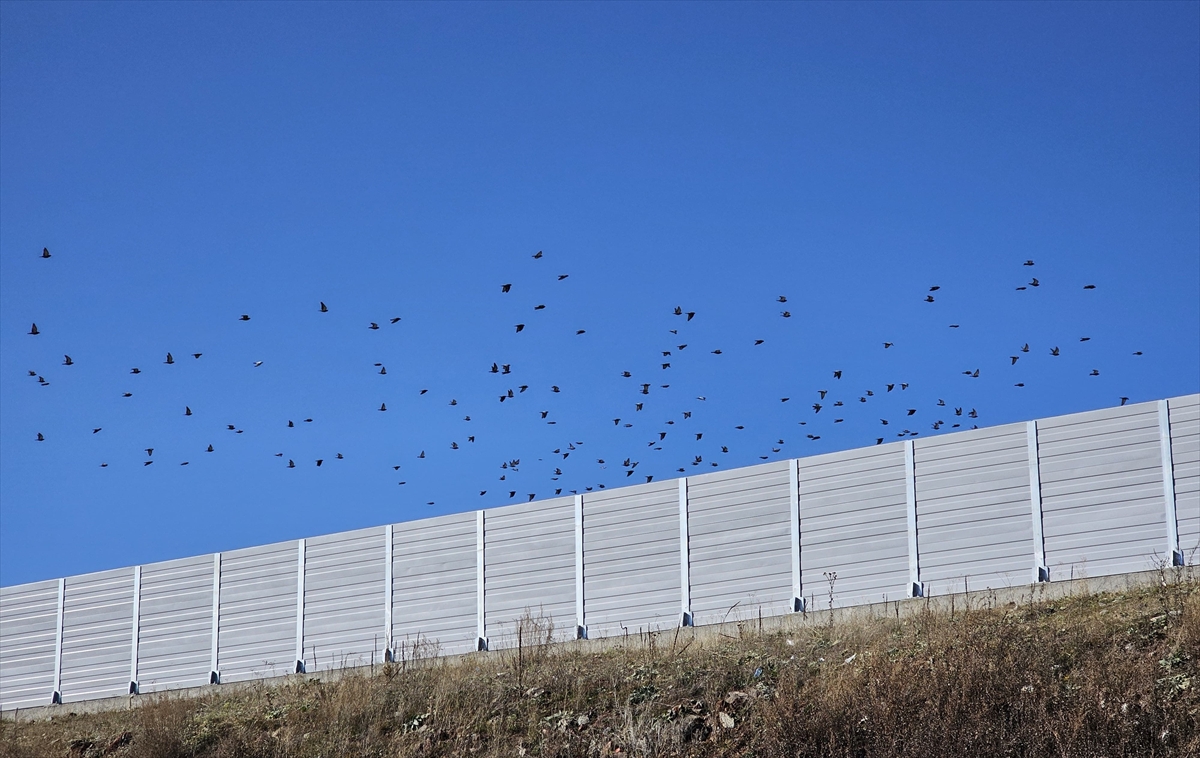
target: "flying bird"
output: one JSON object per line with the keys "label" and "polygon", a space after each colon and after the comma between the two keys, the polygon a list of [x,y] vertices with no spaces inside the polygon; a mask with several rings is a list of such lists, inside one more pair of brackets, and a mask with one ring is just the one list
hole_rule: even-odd
{"label": "flying bird", "polygon": [[511,283],[504,283],[506,284],[502,284],[502,293],[506,293],[510,292],[511,288]]}
{"label": "flying bird", "polygon": [[543,251],[540,250],[532,256],[535,259],[539,259],[543,257]]}
{"label": "flying bird", "polygon": [[319,304],[319,310],[323,313],[328,312],[328,309],[326,305],[322,300]]}
{"label": "flying bird", "polygon": [[1092,284],[1088,284],[1083,287],[1083,289],[1088,290],[1092,290],[1096,289],[1096,285]]}
{"label": "flying bird", "polygon": [[48,248],[44,247],[41,256],[44,259],[50,258],[51,256],[50,252],[49,252]]}
{"label": "flying bird", "polygon": [[40,334],[38,329],[36,323],[33,323],[30,331],[28,334],[32,335],[36,335]]}
{"label": "flying bird", "polygon": [[199,359],[202,355],[202,353],[194,353],[192,354],[195,359]]}
{"label": "flying bird", "polygon": [[368,328],[372,330],[376,330],[380,329],[378,323],[374,322],[370,322]]}
{"label": "flying bird", "polygon": [[193,415],[192,411],[191,411],[190,407],[186,406],[185,407],[185,416],[189,416]]}
{"label": "flying bird", "polygon": [[515,327],[516,333],[520,333],[525,327],[525,325],[523,324],[516,324]]}
{"label": "flying bird", "polygon": [[382,412],[387,410],[386,405],[385,403],[381,403],[381,405],[379,409],[378,410]]}
{"label": "flying bird", "polygon": [[391,324],[395,324],[402,320],[401,317],[393,317],[389,319],[389,323]]}
{"label": "flying bird", "polygon": [[242,314],[239,319],[241,321],[247,321],[252,320],[250,316],[246,314]]}
{"label": "flying bird", "polygon": [[39,432],[38,431],[36,441],[45,441],[45,439],[43,433]]}
{"label": "flying bird", "polygon": [[558,281],[561,281],[567,278],[568,278],[569,274],[560,274],[562,275],[558,275]]}
{"label": "flying bird", "polygon": [[169,365],[174,364],[174,359],[171,353],[169,351],[166,356],[166,361],[165,359],[164,364]]}
{"label": "flying bird", "polygon": [[70,356],[64,354],[64,358],[63,365],[68,366],[74,365],[74,362]]}

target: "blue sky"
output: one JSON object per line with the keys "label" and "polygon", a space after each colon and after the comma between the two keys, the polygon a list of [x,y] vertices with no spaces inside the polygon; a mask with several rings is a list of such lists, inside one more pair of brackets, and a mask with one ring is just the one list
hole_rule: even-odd
{"label": "blue sky", "polygon": [[1200,11],[1196,3],[1080,4],[88,4],[4,2],[0,7],[0,582],[4,585],[508,503],[645,481],[873,444],[901,433],[944,434],[955,423],[990,425],[1196,392],[1200,387]]}

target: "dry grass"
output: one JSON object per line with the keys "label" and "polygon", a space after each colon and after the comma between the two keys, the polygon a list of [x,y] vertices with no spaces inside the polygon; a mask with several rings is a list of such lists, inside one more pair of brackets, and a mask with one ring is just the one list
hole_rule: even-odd
{"label": "dry grass", "polygon": [[1168,580],[1156,588],[1035,603],[878,619],[863,624],[815,625],[784,632],[692,641],[666,635],[655,644],[596,649],[549,645],[475,656],[453,663],[389,665],[375,676],[352,674],[333,682],[306,679],[186,700],[162,698],[137,709],[0,725],[0,755],[5,756],[432,756],[973,756],[1198,756],[1200,748],[1200,583]]}

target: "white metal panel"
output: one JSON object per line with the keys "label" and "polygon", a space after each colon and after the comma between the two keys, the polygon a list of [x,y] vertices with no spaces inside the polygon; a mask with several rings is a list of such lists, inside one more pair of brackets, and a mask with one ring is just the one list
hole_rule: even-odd
{"label": "white metal panel", "polygon": [[1186,562],[1190,565],[1200,565],[1200,393],[1168,400],[1171,446],[1179,541]]}
{"label": "white metal panel", "polygon": [[220,595],[218,645],[218,668],[222,683],[290,674],[295,667],[297,568],[297,542],[290,541],[222,553],[220,572]]}
{"label": "white metal panel", "polygon": [[691,608],[696,625],[789,613],[793,599],[791,540],[791,470],[795,462],[789,460],[707,474],[688,478],[688,528],[690,552]]}
{"label": "white metal panel", "polygon": [[929,595],[1029,584],[1035,550],[1032,531],[1027,427],[1023,423],[957,433],[914,441],[918,545],[922,580]]}
{"label": "white metal panel", "polygon": [[1038,422],[1039,469],[1042,488],[1044,540],[1051,580],[1056,580],[1148,570],[1164,557],[1166,534],[1158,411],[1156,402],[1132,405],[1053,418]]}
{"label": "white metal panel", "polygon": [[138,650],[138,686],[141,693],[208,684],[210,665],[212,599],[212,556],[205,555],[142,566]]}
{"label": "white metal panel", "polygon": [[476,543],[477,516],[474,511],[393,525],[393,644],[398,657],[409,657],[415,648],[425,655],[430,653],[429,645],[435,645],[439,654],[450,655],[474,651],[477,638],[477,566]]}
{"label": "white metal panel", "polygon": [[383,662],[386,643],[383,626],[385,601],[386,537],[384,528],[376,527],[306,539],[305,545],[304,660],[307,671],[368,665]]}
{"label": "white metal panel", "polygon": [[584,582],[585,620],[589,636],[593,638],[677,627],[680,621],[680,539],[678,484],[675,479],[585,495],[583,500]]}
{"label": "white metal panel", "polygon": [[128,694],[130,684],[134,572],[131,567],[67,578],[65,586],[62,649],[61,691],[64,703]]}
{"label": "white metal panel", "polygon": [[58,608],[58,579],[0,588],[0,710],[47,705],[51,703],[54,686]]}
{"label": "white metal panel", "polygon": [[[517,624],[527,617],[536,623],[523,631],[521,644],[529,645],[538,641],[572,639],[575,635],[575,540],[574,505],[572,497],[547,500],[487,510],[485,524],[485,632],[490,650],[516,645]],[[533,634],[540,631],[540,640]]]}
{"label": "white metal panel", "polygon": [[905,445],[899,442],[807,458],[799,460],[799,494],[802,581],[809,610],[902,599],[909,596],[909,561],[906,486]]}

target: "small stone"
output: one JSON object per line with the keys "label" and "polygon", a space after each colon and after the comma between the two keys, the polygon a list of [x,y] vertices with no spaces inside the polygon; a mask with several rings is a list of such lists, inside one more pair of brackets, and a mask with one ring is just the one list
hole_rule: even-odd
{"label": "small stone", "polygon": [[727,713],[722,712],[718,714],[721,726],[728,729],[732,729],[735,725],[735,719]]}

